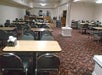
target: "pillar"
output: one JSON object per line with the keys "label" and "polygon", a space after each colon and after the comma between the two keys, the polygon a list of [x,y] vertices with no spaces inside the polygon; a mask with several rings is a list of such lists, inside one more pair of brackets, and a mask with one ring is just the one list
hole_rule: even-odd
{"label": "pillar", "polygon": [[68,2],[67,15],[66,19],[66,23],[65,27],[62,27],[62,36],[66,36],[70,37],[71,35],[72,30],[70,22],[70,17],[71,5],[72,1],[70,0]]}

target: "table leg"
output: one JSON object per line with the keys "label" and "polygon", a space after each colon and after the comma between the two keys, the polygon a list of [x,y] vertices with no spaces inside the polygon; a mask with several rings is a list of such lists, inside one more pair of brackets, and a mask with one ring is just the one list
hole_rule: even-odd
{"label": "table leg", "polygon": [[40,40],[41,36],[41,32],[39,30],[38,35],[38,40]]}

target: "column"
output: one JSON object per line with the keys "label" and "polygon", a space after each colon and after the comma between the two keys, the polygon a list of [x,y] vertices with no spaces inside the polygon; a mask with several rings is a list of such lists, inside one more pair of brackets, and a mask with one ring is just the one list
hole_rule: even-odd
{"label": "column", "polygon": [[64,27],[62,27],[62,36],[71,36],[72,29],[71,26],[70,21],[70,17],[71,5],[72,1],[70,0],[68,2],[67,14],[66,21],[66,26]]}
{"label": "column", "polygon": [[67,11],[66,22],[66,26],[64,27],[71,27],[70,20],[70,18],[71,6],[72,1],[70,1],[72,0],[68,1],[68,6]]}

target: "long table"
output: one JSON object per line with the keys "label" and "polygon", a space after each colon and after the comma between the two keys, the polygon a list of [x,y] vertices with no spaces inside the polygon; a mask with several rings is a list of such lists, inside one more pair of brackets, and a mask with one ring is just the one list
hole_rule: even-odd
{"label": "long table", "polygon": [[31,40],[27,41],[27,40],[22,41],[24,40],[19,40],[18,42],[17,40],[17,45],[12,47],[8,46],[7,46],[2,50],[5,52],[27,52],[25,51],[32,52],[41,52],[39,51],[46,52],[60,52],[61,50],[61,48],[57,41],[35,41]]}
{"label": "long table", "polygon": [[[37,52],[49,52],[47,53],[54,52],[60,52],[62,50],[60,46],[57,41],[36,41],[30,40],[26,41],[28,40],[24,41],[26,40],[22,41],[24,40],[19,40],[18,42],[17,40],[17,45],[12,47],[7,46],[2,50],[5,52],[32,52],[36,53],[37,56]],[[33,63],[32,67],[34,67],[35,67],[35,75],[37,75],[36,66],[37,66],[37,59],[36,61],[37,58],[34,54],[33,57]],[[34,63],[35,61],[35,65]],[[34,68],[33,69],[34,72]],[[35,57],[34,58],[34,56],[35,56]]]}
{"label": "long table", "polygon": [[97,30],[102,30],[102,27],[92,27]]}
{"label": "long table", "polygon": [[38,40],[40,40],[41,34],[41,32],[46,31],[51,31],[52,32],[53,31],[52,28],[31,28],[32,31],[37,31],[38,33]]}
{"label": "long table", "polygon": [[50,28],[31,28],[32,31],[41,31],[39,32],[44,31],[54,31]]}
{"label": "long table", "polygon": [[14,30],[16,28],[14,27],[0,27],[0,30],[11,31],[9,30]]}
{"label": "long table", "polygon": [[[33,55],[33,65],[32,66],[33,67],[32,70],[35,74],[34,75],[37,75],[36,67],[37,67],[37,56],[36,55],[37,55],[37,52],[59,52],[62,50],[61,48],[57,41],[33,41],[33,40],[31,40],[29,41],[29,40],[19,40],[19,41],[17,41],[17,45],[16,46],[13,46],[13,47],[7,46],[3,49],[4,52],[33,52],[35,54],[36,53],[36,55]],[[34,68],[35,68],[35,69]],[[34,71],[35,70],[35,71]]]}

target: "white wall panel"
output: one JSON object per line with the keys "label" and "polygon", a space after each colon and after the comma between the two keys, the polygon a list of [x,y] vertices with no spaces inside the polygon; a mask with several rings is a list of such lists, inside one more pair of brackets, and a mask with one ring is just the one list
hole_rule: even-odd
{"label": "white wall panel", "polygon": [[94,4],[90,3],[73,3],[71,9],[71,21],[72,19],[77,20],[93,20],[94,18]]}
{"label": "white wall panel", "polygon": [[102,4],[97,4],[95,7],[95,14],[94,12],[95,18],[94,16],[95,20],[98,20],[102,22]]}
{"label": "white wall panel", "polygon": [[23,9],[12,7],[1,5],[0,6],[0,24],[4,24],[4,23],[6,19],[10,19],[11,21],[14,20],[16,19],[14,18],[24,18],[25,12],[25,10]]}
{"label": "white wall panel", "polygon": [[54,9],[45,9],[37,8],[33,8],[35,9],[31,9],[30,11],[32,15],[38,15],[39,10],[43,10],[43,15],[47,16],[46,15],[46,12],[49,11],[51,13],[49,13],[52,19],[55,15],[56,14],[56,10]]}

